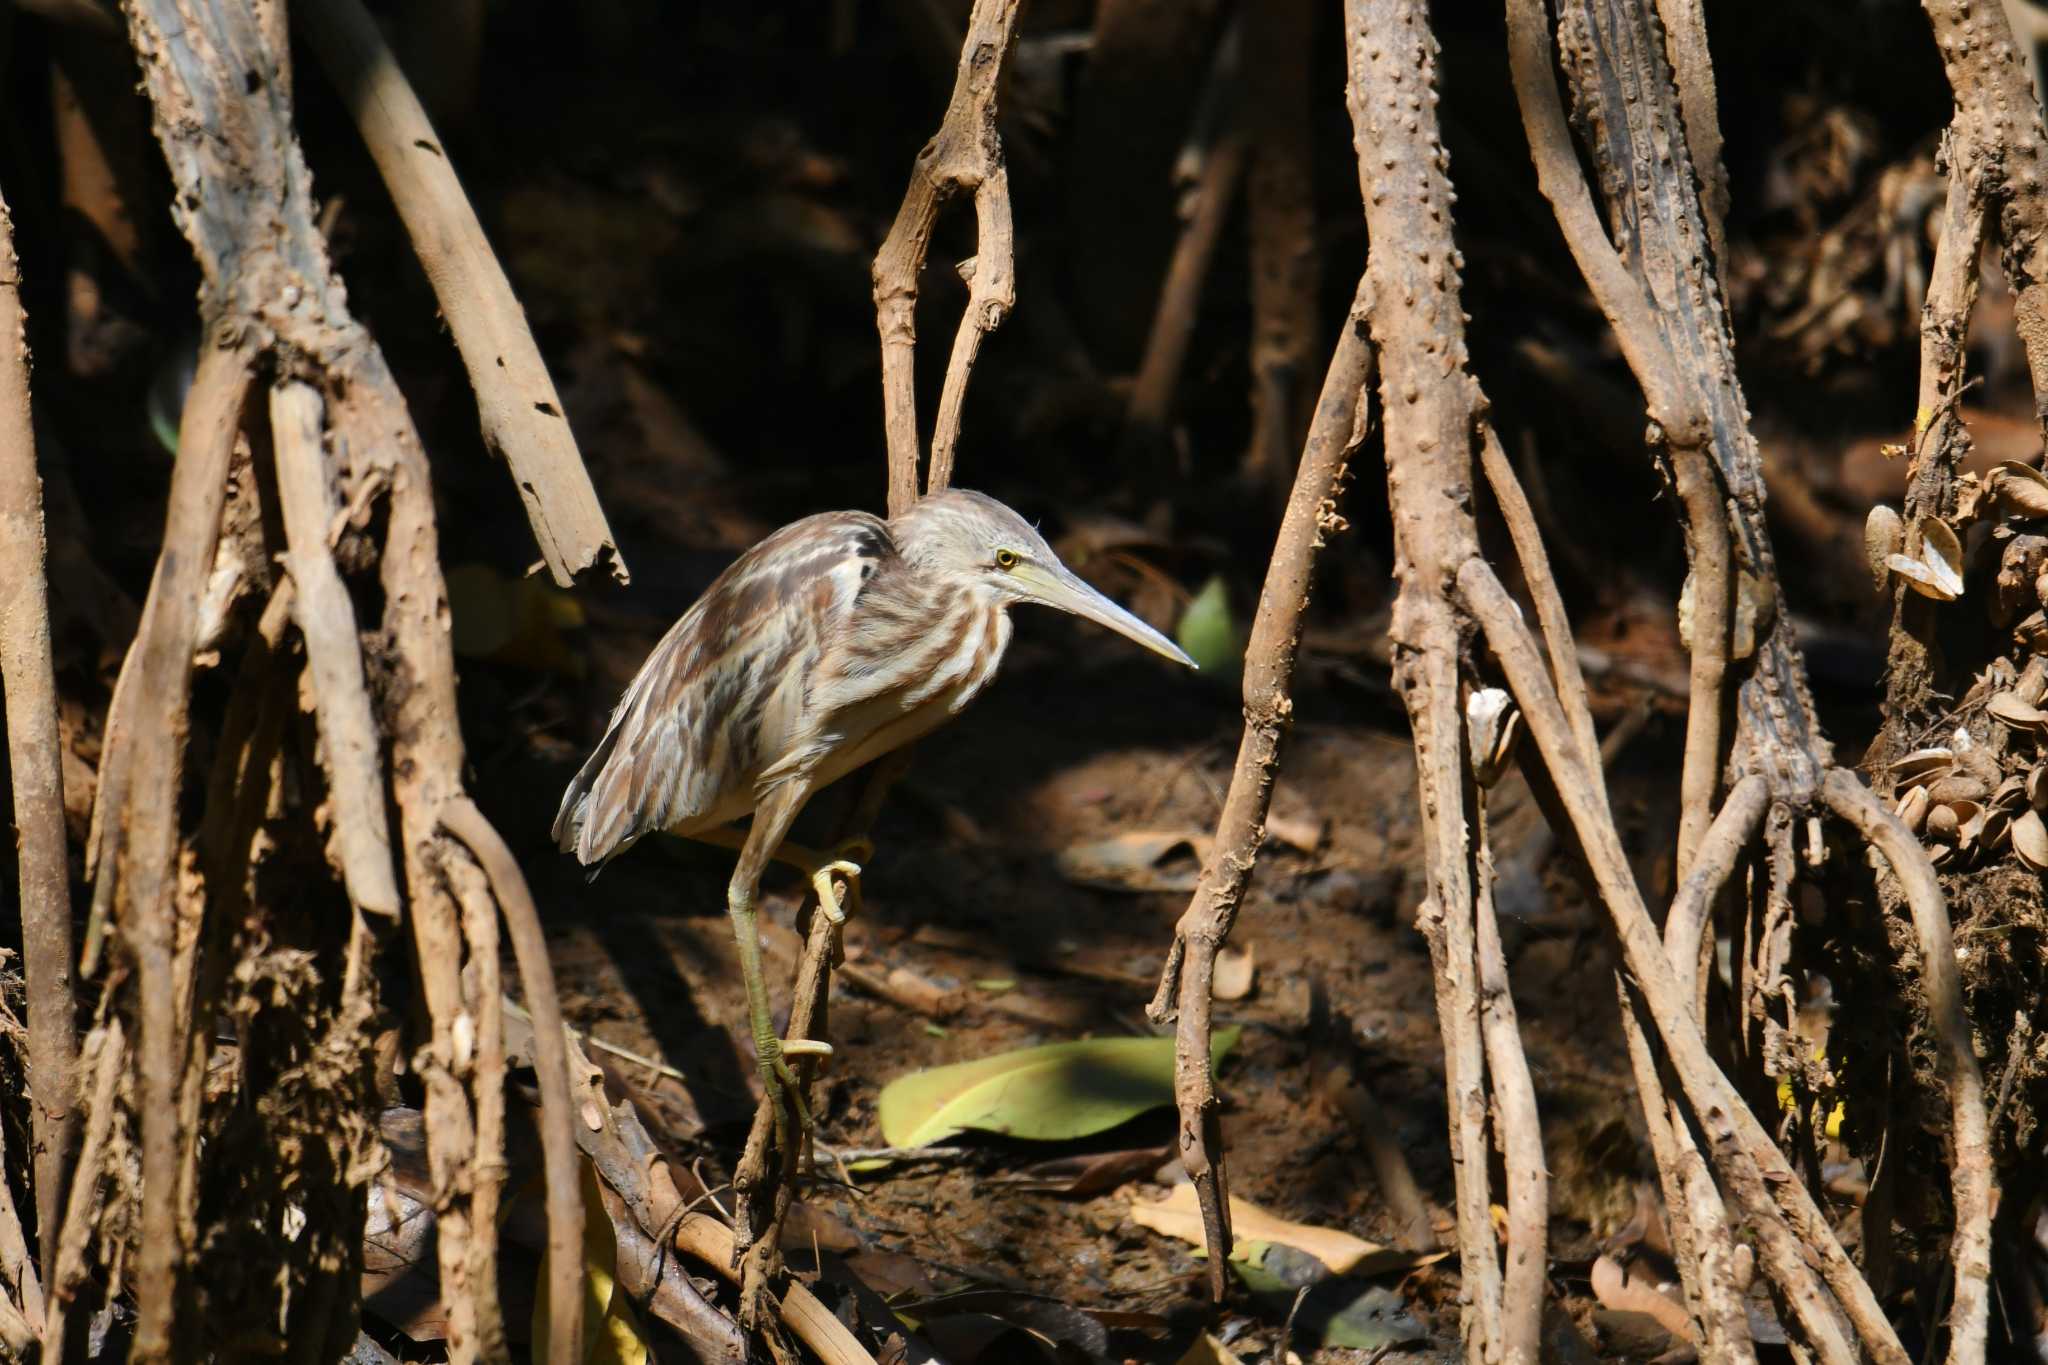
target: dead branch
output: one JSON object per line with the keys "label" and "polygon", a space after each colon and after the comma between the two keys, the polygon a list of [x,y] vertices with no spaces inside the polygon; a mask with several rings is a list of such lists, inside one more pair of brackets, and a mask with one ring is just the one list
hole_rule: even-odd
{"label": "dead branch", "polygon": [[2033,381],[2037,419],[2048,432],[2048,191],[2043,178],[2048,171],[2048,128],[2003,6],[1973,5],[1964,0],[1922,0],[1954,95],[1956,110],[1948,144],[1949,173],[1968,182],[1971,200],[1985,210],[1995,208],[2004,269],[2015,294],[2016,329],[2026,352]]}
{"label": "dead branch", "polygon": [[932,442],[927,490],[949,486],[967,381],[983,338],[1004,320],[1014,303],[1014,248],[1007,180],[997,125],[996,102],[1003,66],[1011,46],[1020,0],[974,0],[953,91],[938,133],[919,153],[899,211],[871,267],[882,352],[884,416],[889,462],[889,515],[901,514],[919,495],[919,435],[915,391],[916,302],[932,233],[945,200],[964,192],[973,193],[978,230],[977,253],[968,272],[970,295],[950,358]]}
{"label": "dead branch", "polygon": [[1219,1301],[1226,1290],[1225,1263],[1230,1245],[1227,1187],[1210,1062],[1211,1005],[1216,954],[1229,934],[1256,864],[1285,732],[1292,720],[1291,684],[1316,556],[1329,536],[1345,526],[1337,510],[1358,425],[1356,419],[1373,366],[1372,349],[1355,315],[1347,320],[1333,353],[1261,594],[1246,653],[1243,693],[1246,719],[1240,749],[1205,874],[1180,922],[1149,1015],[1157,1023],[1179,1014],[1176,1035],[1176,1097],[1180,1112],[1179,1153],[1200,1199],[1211,1260],[1211,1289]]}
{"label": "dead branch", "polygon": [[1253,152],[1247,186],[1252,288],[1252,433],[1243,465],[1248,480],[1279,494],[1288,457],[1304,439],[1314,405],[1312,351],[1320,332],[1317,321],[1321,276],[1313,190],[1311,84],[1300,76],[1311,64],[1315,7],[1306,0],[1268,0],[1245,11],[1242,19],[1246,133]]}
{"label": "dead branch", "polygon": [[[103,835],[96,891],[117,907],[116,923],[137,968],[140,1009],[139,1062],[142,1104],[144,1205],[136,1274],[139,1312],[134,1351],[141,1360],[170,1358],[178,1272],[186,1251],[179,1233],[177,1209],[179,1150],[177,1089],[184,1038],[175,1011],[171,887],[180,777],[201,586],[212,563],[227,475],[250,377],[250,356],[241,349],[215,348],[204,352],[183,416],[162,553],[144,612],[144,630],[132,653],[140,661],[124,713],[111,718],[104,769],[96,810]],[[129,750],[118,764],[110,751]]]}
{"label": "dead branch", "polygon": [[1130,391],[1126,412],[1127,438],[1146,445],[1158,442],[1165,432],[1198,315],[1201,291],[1244,172],[1248,154],[1247,140],[1241,132],[1227,128],[1205,152],[1201,172],[1162,284],[1143,355]]}
{"label": "dead branch", "polygon": [[302,382],[277,384],[269,400],[281,514],[288,545],[284,564],[294,584],[293,614],[306,646],[323,756],[332,795],[334,853],[352,902],[361,911],[394,917],[400,910],[379,768],[380,746],[364,682],[360,641],[353,605],[332,558],[327,539],[337,511],[322,445],[323,403],[317,391]]}
{"label": "dead branch", "polygon": [[[46,1318],[46,1309],[43,1282],[31,1253],[9,1181],[0,1178],[0,1309],[18,1314],[24,1326],[30,1328],[38,1338]],[[0,1160],[5,1158],[4,1132],[0,1132]],[[5,1321],[0,1321],[0,1340],[5,1340]],[[45,1236],[44,1244],[54,1249],[54,1239]]]}
{"label": "dead branch", "polygon": [[578,573],[608,558],[614,578],[623,585],[630,578],[522,309],[421,104],[360,0],[316,0],[290,7],[308,42],[347,103],[419,256],[477,395],[485,445],[508,463],[543,555],[558,585],[569,586]]}
{"label": "dead branch", "polygon": [[1655,0],[1665,31],[1667,56],[1674,71],[1682,106],[1686,137],[1693,164],[1700,178],[1702,207],[1714,259],[1725,269],[1728,262],[1724,225],[1730,202],[1728,178],[1721,156],[1722,138],[1718,115],[1716,86],[1705,25],[1704,0]]}
{"label": "dead branch", "polygon": [[1394,679],[1409,714],[1415,747],[1428,894],[1417,918],[1432,955],[1451,1129],[1466,1352],[1474,1360],[1504,1359],[1502,1283],[1489,1193],[1486,1073],[1477,977],[1473,858],[1463,694],[1471,626],[1447,594],[1457,563],[1480,554],[1472,516],[1471,459],[1484,399],[1466,370],[1449,210],[1453,197],[1436,128],[1434,49],[1425,6],[1416,0],[1346,0],[1347,91],[1369,238],[1366,317],[1379,360],[1382,419],[1395,528]]}
{"label": "dead branch", "polygon": [[[72,932],[57,705],[50,633],[42,495],[34,441],[20,266],[15,250],[11,212],[0,200],[0,581],[8,585],[12,608],[0,615],[0,683],[4,685],[13,818],[17,833],[34,1151],[34,1197],[43,1250],[43,1278],[54,1272],[56,1229],[63,1213],[66,1164],[78,1127],[72,1096],[76,1045],[72,980]],[[25,1294],[22,1306],[33,1321],[41,1321],[41,1306]]]}
{"label": "dead branch", "polygon": [[551,964],[539,918],[518,863],[498,832],[467,797],[455,797],[443,804],[440,817],[448,831],[465,844],[481,866],[504,916],[534,1027],[535,1068],[542,1097],[541,1123],[548,1231],[550,1360],[574,1360],[580,1355],[583,1288],[582,1230],[584,1217],[574,1131],[576,1121],[570,1099],[567,1046]]}
{"label": "dead branch", "polygon": [[1753,773],[1738,782],[1700,840],[1665,921],[1665,949],[1692,1003],[1696,1019],[1706,1019],[1705,999],[1712,953],[1712,938],[1708,933],[1713,905],[1741,855],[1761,826],[1770,797],[1767,781]]}
{"label": "dead branch", "polygon": [[461,908],[463,933],[470,947],[470,962],[465,972],[465,990],[477,1008],[475,1057],[471,1080],[478,1159],[473,1170],[471,1196],[472,1235],[468,1247],[468,1283],[475,1298],[475,1354],[481,1360],[499,1360],[506,1355],[503,1307],[499,1297],[499,1220],[505,1174],[504,1163],[490,1159],[505,1151],[507,1049],[505,1020],[509,1008],[503,992],[497,903],[488,876],[469,859],[450,855],[443,862],[455,898]]}

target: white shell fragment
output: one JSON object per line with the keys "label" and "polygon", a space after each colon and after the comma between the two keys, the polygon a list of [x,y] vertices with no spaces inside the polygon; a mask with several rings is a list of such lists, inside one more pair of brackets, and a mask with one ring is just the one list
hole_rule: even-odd
{"label": "white shell fragment", "polygon": [[1961,571],[1962,553],[1960,542],[1951,528],[1938,518],[1925,516],[1919,523],[1920,548],[1918,558],[1912,558],[1902,554],[1892,554],[1886,559],[1887,567],[1900,574],[1916,592],[1939,601],[1950,602],[1961,597],[1964,587]]}
{"label": "white shell fragment", "polygon": [[1503,689],[1485,688],[1474,691],[1468,698],[1466,710],[1471,742],[1471,761],[1475,778],[1482,787],[1491,787],[1504,772],[1512,754],[1519,731],[1519,713],[1510,694]]}

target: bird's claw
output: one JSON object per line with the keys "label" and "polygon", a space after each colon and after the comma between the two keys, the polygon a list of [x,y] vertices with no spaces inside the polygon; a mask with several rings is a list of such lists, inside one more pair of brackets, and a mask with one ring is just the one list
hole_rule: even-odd
{"label": "bird's claw", "polygon": [[[844,858],[836,858],[816,869],[811,875],[811,883],[817,895],[820,909],[834,926],[845,924],[849,906],[858,907],[861,867],[856,863]],[[847,886],[846,902],[842,903],[833,886],[834,877],[844,879]]]}

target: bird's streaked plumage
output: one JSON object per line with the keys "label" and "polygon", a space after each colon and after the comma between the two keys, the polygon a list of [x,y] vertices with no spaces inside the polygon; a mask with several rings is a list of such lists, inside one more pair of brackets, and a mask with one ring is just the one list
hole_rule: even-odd
{"label": "bird's streaked plumage", "polygon": [[953,489],[925,498],[893,522],[855,511],[818,514],[780,529],[740,556],[662,639],[620,701],[603,740],[567,789],[554,828],[555,839],[585,865],[599,865],[651,831],[688,834],[738,820],[780,786],[801,782],[807,793],[930,731],[965,706],[993,676],[1011,636],[1007,608],[1016,601],[1044,601],[1088,614],[1159,652],[1186,661],[1170,643],[1081,584],[1021,516],[983,494]]}

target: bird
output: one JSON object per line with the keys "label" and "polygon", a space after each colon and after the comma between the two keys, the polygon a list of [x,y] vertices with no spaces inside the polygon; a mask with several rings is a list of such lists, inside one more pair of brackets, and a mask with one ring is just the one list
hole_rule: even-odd
{"label": "bird", "polygon": [[[566,789],[551,833],[561,850],[595,873],[648,834],[660,832],[740,850],[726,899],[745,987],[758,1071],[782,1141],[794,1121],[808,1138],[812,1126],[784,1056],[831,1052],[824,1042],[780,1039],[773,1028],[756,923],[759,883],[771,859],[800,867],[817,891],[822,912],[837,924],[856,901],[866,841],[819,852],[784,841],[792,823],[815,791],[927,734],[960,712],[993,678],[1011,638],[1010,607],[1033,603],[1080,616],[1191,669],[1196,663],[1172,641],[1077,577],[1022,516],[990,496],[961,488],[929,494],[889,520],[861,511],[824,512],[787,524],[740,555],[666,633],[620,698],[601,740]],[[848,886],[844,903],[834,893],[835,876]]]}

